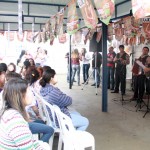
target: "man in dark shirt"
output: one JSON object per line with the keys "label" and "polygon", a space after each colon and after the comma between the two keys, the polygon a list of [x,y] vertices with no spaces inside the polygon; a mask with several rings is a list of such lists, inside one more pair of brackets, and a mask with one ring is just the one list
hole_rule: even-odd
{"label": "man in dark shirt", "polygon": [[102,55],[98,52],[94,52],[92,58],[92,65],[93,73],[93,77],[95,81],[95,83],[90,86],[97,86],[97,89],[99,87],[100,83],[100,69],[102,62]]}
{"label": "man in dark shirt", "polygon": [[123,95],[125,94],[126,86],[126,64],[127,66],[130,62],[129,56],[124,50],[124,45],[120,45],[119,48],[120,52],[118,53],[117,54],[114,60],[115,64],[116,62],[115,75],[115,88],[113,92],[110,93],[119,93],[119,87],[121,84],[121,94]]}

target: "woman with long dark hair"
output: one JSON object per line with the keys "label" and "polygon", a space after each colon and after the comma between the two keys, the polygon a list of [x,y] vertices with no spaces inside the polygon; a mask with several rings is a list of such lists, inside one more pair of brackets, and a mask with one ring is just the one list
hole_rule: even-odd
{"label": "woman with long dark hair", "polygon": [[[41,88],[40,93],[42,96],[47,102],[58,106],[64,114],[68,115],[72,120],[72,122],[74,126],[77,130],[82,130],[82,131],[86,130],[89,124],[89,123],[88,119],[80,115],[81,114],[77,112],[73,112],[69,111],[68,106],[70,106],[72,103],[72,98],[61,91],[61,90],[54,86],[57,82],[56,74],[55,70],[51,69],[43,72],[43,75],[40,81]],[[51,113],[49,110],[50,115],[51,117]]]}
{"label": "woman with long dark hair", "polygon": [[25,110],[25,106],[30,105],[32,102],[32,93],[28,86],[27,82],[25,80],[21,79],[17,78],[19,79],[12,79],[7,82],[4,87],[2,95],[2,106],[0,109],[0,149],[18,149],[22,150],[29,149],[44,150],[47,145],[47,143],[43,148],[40,146],[40,142],[37,141],[33,139],[33,136],[30,130],[27,122],[28,120],[28,116]]}

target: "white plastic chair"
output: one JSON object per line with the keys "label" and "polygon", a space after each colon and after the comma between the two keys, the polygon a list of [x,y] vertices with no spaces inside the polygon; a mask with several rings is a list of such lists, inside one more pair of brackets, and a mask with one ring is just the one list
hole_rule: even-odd
{"label": "white plastic chair", "polygon": [[61,112],[60,108],[58,106],[54,105],[53,104],[54,109],[60,125],[60,127],[62,131],[62,138],[64,145],[64,150],[84,150],[86,148],[91,147],[92,150],[95,150],[95,140],[93,135],[88,132],[84,131],[75,130],[74,126],[73,126],[71,118],[68,117],[68,116]]}
{"label": "white plastic chair", "polygon": [[[38,102],[39,107],[40,109],[39,108],[39,113],[43,114],[42,113],[46,116],[43,118],[46,118],[46,124],[52,127],[53,127],[54,131],[54,133],[58,133],[59,135],[58,146],[58,150],[61,150],[62,146],[61,132],[60,128],[59,128],[56,126],[55,117],[54,107],[46,101],[37,93],[33,90],[34,93],[37,98],[38,98],[40,102]],[[54,135],[50,138],[49,144],[51,145],[51,149],[53,147],[53,143]],[[51,111],[53,122],[51,119],[48,111],[46,107],[47,105]]]}

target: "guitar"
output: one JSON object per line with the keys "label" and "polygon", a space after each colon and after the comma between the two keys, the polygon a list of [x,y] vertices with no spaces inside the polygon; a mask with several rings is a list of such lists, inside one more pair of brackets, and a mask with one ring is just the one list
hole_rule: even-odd
{"label": "guitar", "polygon": [[[141,61],[137,60],[136,60],[133,66],[132,70],[133,74],[138,75],[139,75],[140,67],[144,70],[146,68]],[[145,74],[147,78],[150,77],[150,72],[146,72]]]}

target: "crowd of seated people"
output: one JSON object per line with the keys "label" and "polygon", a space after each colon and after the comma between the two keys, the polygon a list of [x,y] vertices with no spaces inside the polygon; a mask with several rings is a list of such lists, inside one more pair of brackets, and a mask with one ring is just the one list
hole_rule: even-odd
{"label": "crowd of seated people", "polygon": [[[35,65],[34,59],[30,58],[26,58],[22,63],[21,70],[17,74],[15,64],[11,62],[8,66],[4,63],[0,63],[0,136],[0,149],[46,149],[46,144],[44,143],[49,143],[50,138],[54,133],[54,128],[46,124],[45,120],[42,119],[39,113],[38,103],[38,99],[34,94],[33,90],[42,96],[44,100],[45,100],[53,105],[54,104],[60,108],[62,112],[69,116],[72,120],[74,126],[77,130],[81,130],[83,131],[87,129],[89,122],[87,118],[83,117],[80,113],[76,112],[71,112],[67,107],[72,104],[72,98],[64,93],[54,85],[57,83],[55,70],[49,66],[45,66]],[[39,140],[35,140],[33,137],[33,134],[39,134],[41,135]],[[49,114],[51,117],[51,113],[49,110]]]}

